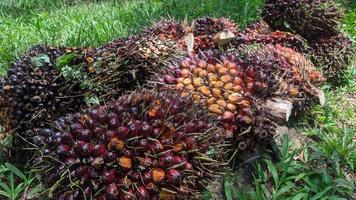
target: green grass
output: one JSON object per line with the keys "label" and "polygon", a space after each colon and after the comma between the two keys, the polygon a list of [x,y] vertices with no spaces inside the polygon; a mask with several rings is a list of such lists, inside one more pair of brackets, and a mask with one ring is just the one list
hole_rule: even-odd
{"label": "green grass", "polygon": [[55,0],[4,0],[0,4],[0,74],[4,74],[6,69],[11,61],[24,52],[32,45],[37,44],[44,44],[72,46],[96,46],[101,45],[115,38],[124,36],[135,33],[144,26],[151,24],[155,21],[164,18],[172,18],[181,20],[188,19],[192,19],[204,16],[228,16],[232,19],[238,21],[241,28],[257,17],[257,12],[262,0],[242,1],[244,0],[213,0],[209,1],[203,0],[182,1],[178,0],[130,1],[95,1],[89,0],[81,1]]}
{"label": "green grass", "polygon": [[[156,0],[148,1],[83,0],[79,1],[71,0],[1,0],[0,5],[0,74],[4,74],[9,64],[32,45],[43,43],[54,45],[79,46],[99,46],[117,37],[121,37],[138,32],[141,28],[161,18],[172,18],[180,20],[186,19],[191,20],[198,17],[207,16],[226,16],[238,22],[239,26],[242,28],[252,21],[258,18],[258,12],[263,0]],[[356,60],[349,70],[346,85],[335,89],[328,86],[323,86],[326,92],[327,102],[325,106],[316,106],[294,125],[298,131],[310,138],[310,143],[297,150],[290,146],[290,142],[285,137],[281,160],[275,164],[266,160],[263,166],[256,164],[255,182],[251,191],[240,190],[231,182],[235,177],[228,178],[224,188],[228,200],[237,198],[244,199],[289,199],[293,200],[304,199],[350,199],[355,198],[355,177],[356,155],[355,135],[356,113]],[[0,182],[0,187],[8,187],[7,195],[17,199],[29,186],[30,175],[19,175],[9,169],[7,165],[0,165],[0,179],[4,177],[17,177],[17,183],[22,184],[17,191],[15,186],[11,186],[11,181]],[[356,7],[354,2],[346,0],[344,4],[348,6],[343,28],[356,42]],[[303,153],[303,160],[294,159]],[[34,186],[35,191],[41,186]]]}

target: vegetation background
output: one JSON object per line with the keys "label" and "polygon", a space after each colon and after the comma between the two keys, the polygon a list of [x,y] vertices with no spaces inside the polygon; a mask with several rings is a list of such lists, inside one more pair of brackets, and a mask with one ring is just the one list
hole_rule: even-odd
{"label": "vegetation background", "polygon": [[[4,75],[11,62],[33,45],[46,43],[52,45],[77,46],[98,46],[114,39],[136,33],[143,27],[151,24],[161,18],[172,18],[180,20],[191,20],[199,17],[208,16],[220,17],[226,16],[236,21],[241,29],[254,20],[258,19],[263,0],[116,0],[0,0],[0,74]],[[337,88],[326,84],[322,87],[326,92],[327,102],[324,107],[314,106],[311,111],[301,118],[288,125],[294,127],[298,133],[305,137],[306,142],[302,145],[293,145],[293,140],[283,136],[280,161],[273,163],[267,159],[263,162],[255,165],[254,182],[250,184],[242,183],[233,175],[225,176],[223,196],[228,200],[237,199],[289,199],[293,200],[306,199],[356,199],[355,189],[356,179],[356,126],[356,63],[355,58],[353,64],[349,67],[346,84]],[[22,172],[24,166],[17,166],[7,163],[0,163],[0,199],[39,198],[43,188],[34,176],[26,171]],[[352,0],[338,1],[344,8],[346,12],[343,28],[356,43],[356,1]],[[211,199],[214,194],[206,190],[206,199]]]}

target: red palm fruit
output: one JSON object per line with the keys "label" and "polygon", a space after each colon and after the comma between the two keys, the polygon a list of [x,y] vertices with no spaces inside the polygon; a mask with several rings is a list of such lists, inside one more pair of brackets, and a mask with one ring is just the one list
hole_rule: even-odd
{"label": "red palm fruit", "polygon": [[197,146],[196,140],[195,138],[191,136],[192,137],[187,137],[184,141],[186,145],[187,149],[191,149],[195,148],[196,144]]}
{"label": "red palm fruit", "polygon": [[109,200],[114,200],[118,199],[119,195],[119,190],[118,186],[114,183],[109,184],[106,188],[106,198]]}
{"label": "red palm fruit", "polygon": [[117,133],[119,139],[124,139],[128,136],[129,132],[129,129],[125,126],[120,126],[119,128],[118,126]]}
{"label": "red palm fruit", "polygon": [[103,156],[103,157],[106,163],[107,162],[112,162],[116,160],[117,158],[117,154],[113,152],[109,151],[106,151]]}
{"label": "red palm fruit", "polygon": [[62,144],[57,147],[57,151],[56,151],[58,155],[63,156],[65,157],[70,155],[71,153],[70,146],[63,144]]}
{"label": "red palm fruit", "polygon": [[96,144],[94,147],[93,155],[95,156],[99,156],[103,155],[106,151],[107,150],[104,144]]}
{"label": "red palm fruit", "polygon": [[182,176],[182,173],[179,171],[175,169],[169,169],[166,173],[167,180],[172,183],[174,184],[178,184],[181,180]]}
{"label": "red palm fruit", "polygon": [[137,189],[137,196],[139,200],[144,200],[149,199],[149,194],[147,190],[144,186],[138,186]]}
{"label": "red palm fruit", "polygon": [[186,163],[185,166],[185,170],[193,170],[193,165],[190,163]]}
{"label": "red palm fruit", "polygon": [[110,169],[112,170],[105,171],[102,176],[102,179],[105,184],[109,184],[114,182],[116,178],[116,170],[114,169]]}
{"label": "red palm fruit", "polygon": [[170,167],[173,163],[173,156],[169,155],[165,155],[161,157],[160,156],[158,163],[159,161],[159,165],[162,167]]}
{"label": "red palm fruit", "polygon": [[118,185],[119,187],[124,189],[126,190],[130,188],[132,184],[132,182],[130,178],[126,177],[122,178],[118,180]]}

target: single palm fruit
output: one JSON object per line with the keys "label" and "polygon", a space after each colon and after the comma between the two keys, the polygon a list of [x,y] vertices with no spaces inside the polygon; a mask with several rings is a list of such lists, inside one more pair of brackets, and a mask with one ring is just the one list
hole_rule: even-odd
{"label": "single palm fruit", "polygon": [[[35,160],[36,166],[46,172],[45,184],[52,188],[51,198],[58,199],[78,198],[97,199],[157,199],[165,191],[169,191],[175,194],[176,199],[198,199],[206,185],[216,172],[220,172],[224,167],[224,146],[230,145],[222,138],[224,130],[218,127],[215,119],[208,116],[202,107],[194,104],[191,98],[181,98],[177,95],[168,92],[156,93],[149,91],[142,91],[129,94],[96,109],[91,108],[83,110],[75,114],[69,114],[53,122],[51,128],[41,130],[43,134],[41,144],[37,145],[42,156]],[[82,188],[86,188],[84,193],[80,192]],[[216,140],[217,135],[220,139]]]}

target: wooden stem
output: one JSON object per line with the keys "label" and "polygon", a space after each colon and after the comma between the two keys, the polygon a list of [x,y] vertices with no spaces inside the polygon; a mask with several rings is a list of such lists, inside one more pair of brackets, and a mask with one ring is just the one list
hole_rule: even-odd
{"label": "wooden stem", "polygon": [[271,98],[270,100],[269,98],[263,106],[267,113],[277,120],[282,123],[288,121],[291,114],[293,108],[293,104],[289,101],[278,98]]}

